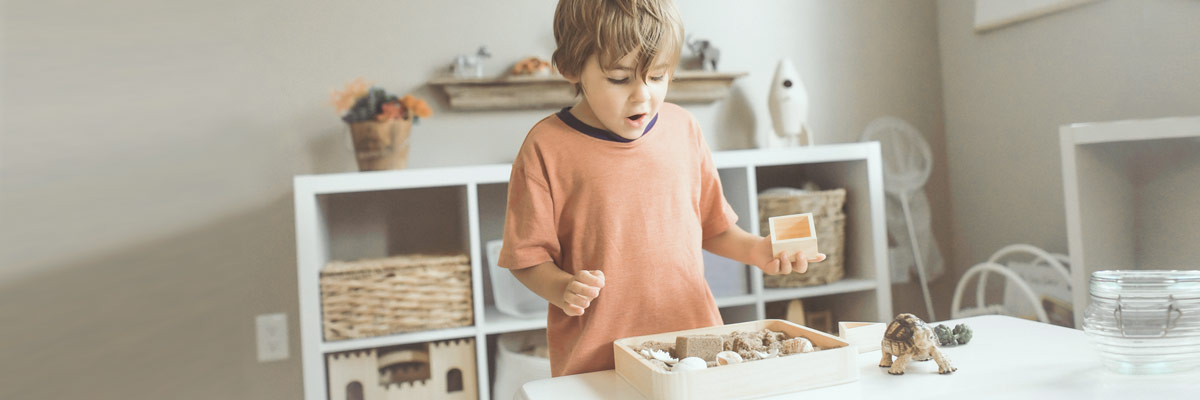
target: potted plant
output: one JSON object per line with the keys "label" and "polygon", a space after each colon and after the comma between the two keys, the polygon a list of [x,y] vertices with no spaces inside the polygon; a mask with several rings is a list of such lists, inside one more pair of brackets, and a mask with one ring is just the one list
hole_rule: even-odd
{"label": "potted plant", "polygon": [[410,144],[409,139],[412,124],[420,118],[432,116],[432,112],[426,102],[411,95],[400,97],[387,93],[384,89],[372,86],[360,78],[347,84],[344,90],[333,92],[333,102],[336,110],[343,114],[342,119],[348,124],[356,155],[356,160],[360,171],[402,169],[406,167]]}

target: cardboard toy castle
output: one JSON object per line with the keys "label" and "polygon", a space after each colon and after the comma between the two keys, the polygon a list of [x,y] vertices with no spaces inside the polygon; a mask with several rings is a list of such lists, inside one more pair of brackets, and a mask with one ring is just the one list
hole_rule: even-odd
{"label": "cardboard toy castle", "polygon": [[329,400],[469,399],[478,399],[474,339],[461,339],[329,354],[327,358],[329,393]]}

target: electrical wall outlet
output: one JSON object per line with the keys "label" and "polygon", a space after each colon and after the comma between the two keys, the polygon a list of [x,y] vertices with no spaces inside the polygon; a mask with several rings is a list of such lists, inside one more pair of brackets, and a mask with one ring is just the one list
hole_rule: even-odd
{"label": "electrical wall outlet", "polygon": [[276,313],[272,314],[261,314],[256,317],[257,344],[258,362],[264,362],[286,360],[289,356],[289,344],[287,322],[287,317],[285,313]]}

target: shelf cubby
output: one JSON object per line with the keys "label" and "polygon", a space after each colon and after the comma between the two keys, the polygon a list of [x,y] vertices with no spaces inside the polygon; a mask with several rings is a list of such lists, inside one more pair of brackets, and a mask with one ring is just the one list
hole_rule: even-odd
{"label": "shelf cubby", "polygon": [[1177,269],[1197,269],[1195,238],[1200,237],[1200,215],[1195,202],[1200,193],[1200,116],[1074,124],[1060,126],[1060,149],[1062,157],[1064,197],[1070,261],[1071,285],[1075,326],[1082,326],[1083,315],[1090,300],[1088,286],[1091,273],[1098,270]]}

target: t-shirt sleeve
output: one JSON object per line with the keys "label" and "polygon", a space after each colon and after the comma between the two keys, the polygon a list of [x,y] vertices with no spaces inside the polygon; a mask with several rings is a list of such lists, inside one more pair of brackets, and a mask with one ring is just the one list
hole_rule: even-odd
{"label": "t-shirt sleeve", "polygon": [[548,184],[544,177],[528,174],[524,163],[518,162],[514,164],[509,183],[507,204],[502,247],[498,262],[499,266],[511,269],[522,269],[558,259],[560,248],[554,223],[553,204]]}
{"label": "t-shirt sleeve", "polygon": [[703,137],[697,131],[701,163],[701,184],[700,209],[703,234],[702,239],[706,240],[724,232],[737,222],[738,217],[724,196],[718,172],[712,159],[711,153],[707,144]]}

